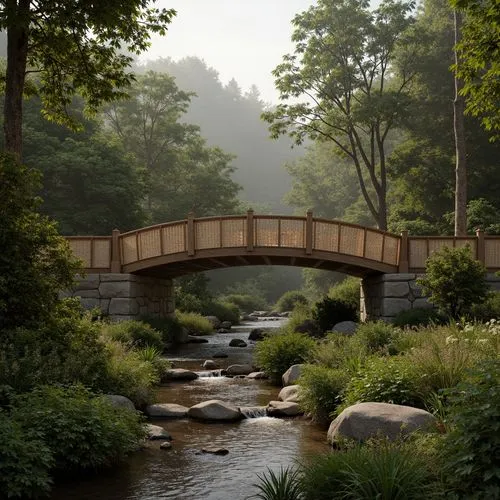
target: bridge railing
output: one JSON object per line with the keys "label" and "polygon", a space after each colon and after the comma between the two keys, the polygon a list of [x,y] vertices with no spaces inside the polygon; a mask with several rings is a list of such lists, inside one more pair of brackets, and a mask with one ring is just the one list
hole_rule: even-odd
{"label": "bridge railing", "polygon": [[83,261],[84,267],[89,270],[101,271],[103,272],[110,269],[112,256],[112,237],[108,236],[74,236],[66,238],[73,253],[76,257]]}

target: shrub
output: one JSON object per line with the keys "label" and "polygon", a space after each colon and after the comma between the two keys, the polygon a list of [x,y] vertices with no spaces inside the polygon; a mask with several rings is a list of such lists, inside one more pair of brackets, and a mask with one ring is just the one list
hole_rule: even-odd
{"label": "shrub", "polygon": [[176,309],[180,311],[186,312],[190,312],[201,313],[204,307],[203,302],[198,296],[192,294],[186,293],[182,293],[176,290],[175,300],[176,302]]}
{"label": "shrub", "polygon": [[402,311],[395,316],[392,323],[394,326],[403,328],[408,327],[417,327],[442,324],[446,322],[446,318],[435,309],[427,308],[416,308],[414,309]]}
{"label": "shrub", "polygon": [[198,335],[210,335],[213,331],[213,326],[211,322],[207,319],[199,314],[195,313],[190,313],[177,311],[176,315],[182,327],[186,328],[189,334]]}
{"label": "shrub", "polygon": [[254,485],[260,492],[252,498],[258,498],[262,500],[300,500],[303,498],[299,480],[299,471],[289,468],[283,469],[282,467],[277,474],[272,470],[268,468],[268,471],[262,475],[257,475],[260,482]]}
{"label": "shrub", "polygon": [[361,344],[369,353],[375,353],[390,348],[391,344],[397,339],[400,334],[400,331],[387,322],[381,321],[371,322],[360,324],[353,338],[354,342]]}
{"label": "shrub", "polygon": [[429,297],[429,301],[436,305],[440,310],[451,318],[458,319],[469,314],[473,305],[482,303],[486,300],[488,292],[488,286],[485,280],[486,268],[478,261],[474,260],[469,247],[453,248],[443,247],[440,251],[436,251],[426,260],[426,275],[416,281],[422,286],[423,293]]}
{"label": "shrub", "polygon": [[104,335],[114,340],[134,346],[139,348],[149,346],[154,347],[160,350],[163,350],[164,344],[161,332],[157,331],[150,324],[140,321],[129,320],[116,323],[112,323],[103,325],[102,331]]}
{"label": "shrub", "polygon": [[422,402],[417,393],[416,376],[407,359],[394,357],[371,358],[365,366],[348,384],[345,390],[342,409],[360,402],[383,402],[417,407],[422,406]]}
{"label": "shrub", "polygon": [[318,324],[322,333],[332,329],[335,324],[344,321],[357,321],[357,316],[356,309],[352,307],[353,306],[337,300],[333,299],[327,296],[316,303],[313,309],[313,318]]}
{"label": "shrub", "polygon": [[179,320],[175,316],[169,317],[143,316],[139,319],[144,323],[146,323],[156,330],[160,332],[165,343],[176,343],[181,337],[183,332],[182,326]]}
{"label": "shrub", "polygon": [[349,375],[344,370],[338,369],[334,369],[319,365],[305,364],[301,371],[301,375],[299,380],[301,408],[307,413],[312,416],[314,420],[324,424],[331,421],[331,414],[334,412],[341,401],[341,393],[347,384]]}
{"label": "shrub", "polygon": [[455,430],[445,436],[443,454],[445,461],[445,476],[448,484],[460,498],[483,499],[500,499],[500,359],[492,359],[482,362],[469,372],[467,378],[455,388],[447,392],[451,406],[451,423]]}
{"label": "shrub", "polygon": [[340,368],[349,375],[355,375],[365,364],[368,354],[365,346],[358,342],[354,342],[354,338],[336,333],[330,333],[324,340],[315,347],[311,356],[314,361],[326,367],[335,369]]}
{"label": "shrub", "polygon": [[40,188],[40,175],[20,164],[10,155],[3,152],[0,156],[0,198],[2,208],[0,230],[0,330],[18,327],[36,328],[49,319],[59,302],[58,291],[70,288],[79,265],[75,260],[65,239],[58,235],[55,223],[36,212],[41,202],[37,195]]}
{"label": "shrub", "polygon": [[358,500],[391,499],[419,500],[423,498],[437,498],[439,494],[437,490],[435,474],[427,462],[426,456],[415,452],[413,448],[395,444],[384,443],[377,446],[358,445],[350,449],[317,456],[304,467],[301,485],[306,500]]}
{"label": "shrub", "polygon": [[94,469],[112,464],[121,460],[138,446],[139,441],[145,436],[138,414],[129,410],[115,407],[106,399],[94,396],[81,386],[64,388],[45,386],[16,398],[11,416],[16,421],[25,429],[31,429],[39,435],[50,449],[55,461],[55,468],[61,471],[72,471],[82,469]]}
{"label": "shrub", "polygon": [[0,498],[38,498],[49,493],[52,481],[49,473],[54,463],[52,453],[49,447],[43,440],[41,433],[30,427],[23,428],[19,422],[14,420],[5,412],[0,410]]}
{"label": "shrub", "polygon": [[500,292],[489,292],[489,293],[485,302],[481,304],[477,304],[472,307],[471,314],[472,317],[479,321],[488,321],[492,319],[500,319]]}
{"label": "shrub", "polygon": [[[310,308],[305,304],[300,304],[299,302],[293,310],[289,318],[284,327],[285,330],[289,332],[293,332],[297,331],[297,328],[303,325],[307,322],[311,322],[313,328],[315,334],[317,330],[317,335],[319,335],[319,328],[315,321],[312,318],[312,312]],[[306,333],[305,331],[300,333]]]}
{"label": "shrub", "polygon": [[255,311],[264,310],[268,307],[265,299],[260,296],[251,295],[247,294],[236,294],[232,293],[221,297],[220,300],[225,303],[234,304],[243,312],[251,312]]}
{"label": "shrub", "polygon": [[297,333],[279,333],[265,339],[257,344],[255,350],[255,360],[257,365],[266,372],[275,383],[281,383],[281,377],[291,365],[303,363],[307,359],[315,345],[314,341],[305,335]]}
{"label": "shrub", "polygon": [[342,281],[336,284],[329,290],[328,295],[331,299],[337,300],[351,306],[353,308],[359,313],[360,305],[360,279],[352,276],[346,278]]}
{"label": "shrub", "polygon": [[284,293],[278,300],[276,304],[277,311],[292,311],[297,304],[303,304],[307,305],[308,301],[304,294],[295,290],[291,290]]}
{"label": "shrub", "polygon": [[239,323],[240,319],[240,311],[237,305],[229,303],[225,303],[216,301],[211,301],[203,307],[202,314],[206,316],[215,316],[221,321],[230,321],[233,325]]}

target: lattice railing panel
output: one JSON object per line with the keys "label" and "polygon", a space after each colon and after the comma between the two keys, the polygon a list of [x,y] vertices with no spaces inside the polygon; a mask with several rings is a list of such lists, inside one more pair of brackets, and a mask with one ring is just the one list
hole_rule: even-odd
{"label": "lattice railing panel", "polygon": [[332,223],[320,221],[315,221],[313,225],[314,229],[313,236],[313,246],[315,250],[323,251],[338,252],[339,225],[336,223]]}
{"label": "lattice railing panel", "polygon": [[221,248],[221,225],[220,220],[216,219],[217,220],[209,220],[195,221],[195,248],[200,250],[205,249]]}
{"label": "lattice railing panel", "polygon": [[110,268],[111,250],[111,239],[94,239],[93,242],[92,263],[90,267],[95,268]]}
{"label": "lattice railing panel", "polygon": [[409,267],[416,268],[421,268],[425,267],[425,263],[427,258],[427,239],[409,239]]}
{"label": "lattice railing panel", "polygon": [[341,253],[348,255],[363,257],[364,240],[364,229],[355,227],[347,226],[342,225],[340,231],[340,245],[339,249]]}
{"label": "lattice railing panel", "polygon": [[368,230],[366,233],[365,252],[365,257],[369,259],[377,261],[381,261],[383,256],[383,235],[377,232]]}
{"label": "lattice railing panel", "polygon": [[183,252],[185,252],[187,248],[186,239],[186,228],[187,226],[185,222],[179,223],[166,225],[162,227],[161,234],[163,242],[163,251],[164,255],[173,254]]}
{"label": "lattice railing panel", "polygon": [[146,259],[161,256],[162,252],[161,236],[161,232],[159,228],[155,228],[142,231],[138,234],[139,246],[140,244],[139,254],[141,259]]}
{"label": "lattice railing panel", "polygon": [[305,220],[289,219],[281,219],[280,224],[280,247],[301,248],[305,247]]}
{"label": "lattice railing panel", "polygon": [[274,219],[260,218],[256,217],[254,220],[254,238],[255,246],[262,247],[278,247],[279,243],[278,230],[278,220]]}
{"label": "lattice railing panel", "polygon": [[485,238],[485,263],[486,267],[496,268],[500,268],[500,239],[494,239],[496,240]]}
{"label": "lattice railing panel", "polygon": [[125,235],[121,237],[122,259],[122,264],[128,264],[137,261],[139,257],[137,245],[137,236],[135,232],[129,235]]}
{"label": "lattice railing panel", "polygon": [[397,265],[399,260],[399,246],[400,242],[399,238],[394,237],[389,235],[384,235],[384,249],[382,262],[393,265]]}
{"label": "lattice railing panel", "polygon": [[247,221],[245,217],[240,219],[222,219],[222,246],[225,248],[242,247],[247,245]]}
{"label": "lattice railing panel", "polygon": [[68,239],[69,245],[74,255],[83,262],[83,266],[88,268],[92,267],[91,264],[92,251],[91,246],[91,239],[82,240],[78,239]]}

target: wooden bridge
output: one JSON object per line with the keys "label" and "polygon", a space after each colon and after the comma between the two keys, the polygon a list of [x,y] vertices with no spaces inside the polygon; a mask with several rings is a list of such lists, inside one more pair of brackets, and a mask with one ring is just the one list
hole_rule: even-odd
{"label": "wooden bridge", "polygon": [[487,236],[480,230],[475,236],[459,237],[411,237],[405,232],[398,235],[340,221],[313,217],[311,211],[304,217],[264,215],[256,215],[250,210],[246,215],[199,218],[194,218],[147,227],[121,234],[116,229],[111,236],[83,236],[67,237],[75,255],[82,260],[87,273],[128,273],[170,278],[201,271],[238,266],[259,265],[288,265],[337,271],[363,277],[375,273],[424,273],[426,259],[436,250],[444,246],[457,247],[469,245],[476,258],[485,264],[489,272],[500,270],[500,236]]}

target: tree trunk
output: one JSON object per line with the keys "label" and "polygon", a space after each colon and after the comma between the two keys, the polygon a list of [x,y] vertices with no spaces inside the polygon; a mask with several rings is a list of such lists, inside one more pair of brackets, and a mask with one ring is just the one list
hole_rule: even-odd
{"label": "tree trunk", "polygon": [[7,61],[4,112],[4,128],[5,150],[13,154],[21,161],[22,153],[22,128],[23,98],[27,61],[29,33],[29,16],[30,0],[10,0],[7,5],[8,28],[7,33]]}
{"label": "tree trunk", "polygon": [[[455,227],[454,232],[455,236],[463,236],[467,234],[467,217],[466,213],[467,203],[467,177],[466,154],[464,115],[465,104],[464,99],[460,92],[463,87],[463,81],[456,76],[456,72],[460,63],[458,52],[455,47],[455,66],[456,64],[455,74],[454,127],[456,158],[456,165],[455,204]],[[460,41],[461,35],[462,14],[454,10],[455,37],[455,45]]]}

